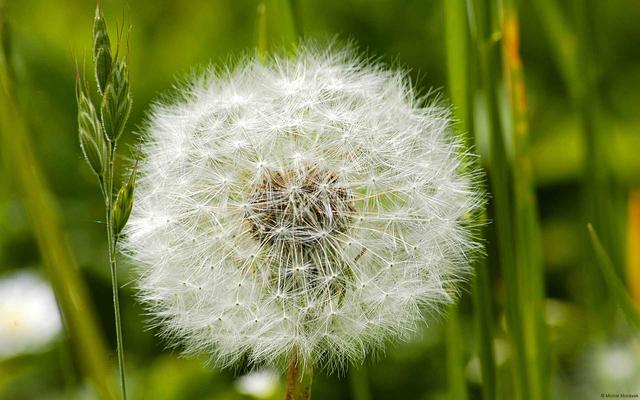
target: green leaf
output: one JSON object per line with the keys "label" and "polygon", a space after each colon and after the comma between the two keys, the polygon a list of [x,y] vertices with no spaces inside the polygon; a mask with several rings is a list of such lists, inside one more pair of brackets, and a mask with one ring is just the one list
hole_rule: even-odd
{"label": "green leaf", "polygon": [[640,331],[640,315],[627,291],[626,287],[620,279],[613,264],[596,231],[590,223],[587,226],[594,251],[603,276],[606,284],[616,303],[629,323],[635,330]]}

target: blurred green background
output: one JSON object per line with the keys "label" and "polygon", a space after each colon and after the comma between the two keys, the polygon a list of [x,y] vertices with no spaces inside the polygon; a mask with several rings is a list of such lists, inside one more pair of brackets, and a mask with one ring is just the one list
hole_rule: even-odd
{"label": "blurred green background", "polygon": [[[585,146],[579,120],[562,77],[549,36],[544,32],[545,19],[529,0],[520,3],[521,53],[525,73],[532,145],[531,151],[541,222],[545,271],[546,309],[553,399],[594,399],[607,392],[640,394],[640,343],[637,336],[616,313],[605,324],[593,322],[585,276],[597,273],[587,265],[592,257],[584,213]],[[9,29],[4,37],[10,55],[15,89],[22,114],[27,121],[36,154],[61,214],[61,223],[88,290],[99,328],[109,347],[109,363],[116,382],[115,340],[102,201],[96,179],[81,157],[77,136],[75,96],[75,59],[91,64],[91,32],[95,3],[91,1],[8,0],[4,7]],[[118,26],[128,32],[130,81],[134,103],[125,144],[133,145],[149,105],[189,71],[210,64],[221,66],[255,50],[257,1],[209,0],[169,1],[102,1],[113,43]],[[640,304],[640,275],[637,263],[640,244],[629,233],[640,228],[640,4],[637,0],[610,0],[594,3],[597,10],[589,48],[596,69],[597,127],[602,135],[607,167],[611,175],[610,201],[614,204],[612,258],[618,267],[625,270],[634,300]],[[33,298],[28,289],[12,294],[23,298],[8,300],[17,275],[27,270],[46,278],[36,238],[8,162],[0,163],[0,280],[10,283],[0,286],[0,336],[0,399],[95,398],[94,388],[85,380],[76,345],[54,322],[36,321],[31,324],[37,332],[28,334],[15,324],[34,310],[24,304]],[[390,65],[405,67],[422,94],[434,87],[446,99],[448,87],[443,0],[293,0],[293,24],[304,39],[354,41],[362,52]],[[252,387],[263,387],[266,398],[282,398],[282,382],[268,373],[238,380],[248,370],[219,371],[201,359],[185,359],[169,348],[146,326],[143,311],[135,301],[131,270],[124,259],[120,261],[121,300],[129,391],[133,399],[247,399]],[[315,399],[348,399],[365,382],[369,389],[358,399],[447,399],[444,317],[437,317],[410,342],[389,346],[385,354],[376,355],[354,375],[338,376],[317,372],[313,389]],[[480,375],[473,328],[468,285],[460,306],[463,344],[463,372],[471,398],[480,398]],[[501,279],[490,258],[492,297],[495,304],[496,354],[499,375],[509,373],[510,350],[505,338]],[[53,339],[20,347],[29,336],[44,337],[48,328]],[[554,2],[571,24],[571,1]],[[477,145],[484,163],[487,150],[481,136]],[[129,164],[123,159],[121,170]]]}

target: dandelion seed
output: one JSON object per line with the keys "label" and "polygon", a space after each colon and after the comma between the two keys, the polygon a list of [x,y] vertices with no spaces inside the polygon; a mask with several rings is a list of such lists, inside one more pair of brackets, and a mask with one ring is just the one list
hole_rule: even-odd
{"label": "dandelion seed", "polygon": [[[426,317],[454,299],[458,284],[469,275],[469,256],[480,247],[466,218],[484,203],[475,183],[478,174],[466,164],[462,148],[452,137],[448,109],[417,98],[405,75],[355,57],[352,51],[320,50],[307,46],[292,58],[276,56],[269,62],[247,59],[232,71],[220,74],[210,71],[179,90],[179,98],[174,103],[157,105],[151,113],[135,192],[136,202],[125,230],[124,247],[139,266],[139,294],[165,335],[189,353],[208,353],[222,367],[246,360],[255,363],[283,363],[294,353],[300,363],[340,369],[393,340],[409,338]],[[166,223],[158,223],[158,216],[166,216]]]}

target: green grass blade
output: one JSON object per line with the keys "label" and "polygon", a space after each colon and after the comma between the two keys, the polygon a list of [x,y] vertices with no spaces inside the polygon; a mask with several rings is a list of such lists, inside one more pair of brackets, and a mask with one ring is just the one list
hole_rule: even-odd
{"label": "green grass blade", "polygon": [[[474,96],[476,92],[476,64],[474,55],[470,47],[470,32],[467,6],[465,0],[446,0],[444,4],[444,11],[446,35],[446,46],[449,92],[454,108],[454,114],[458,123],[457,128],[458,135],[468,149],[474,147]],[[492,291],[487,262],[483,257],[474,262],[475,275],[473,281],[472,298],[474,309],[474,320],[477,349],[481,366],[483,400],[492,400],[496,398],[496,370],[493,341],[494,336],[491,291]],[[457,309],[452,307],[452,314],[447,321],[447,353],[449,389],[451,399],[466,398],[466,383],[461,373],[463,367],[460,348],[461,342]],[[482,221],[487,221],[484,214],[478,217]],[[484,227],[479,234],[484,237]]]}
{"label": "green grass blade", "polygon": [[265,62],[268,52],[267,24],[266,11],[266,6],[264,2],[262,2],[257,6],[256,17],[256,25],[257,37],[256,41],[257,45],[257,51],[258,57],[261,62]]}
{"label": "green grass blade", "polygon": [[264,19],[266,28],[264,30],[268,36],[264,48],[272,51],[284,45],[287,51],[294,51],[297,41],[298,36],[291,0],[265,0],[265,15]]}
{"label": "green grass blade", "polygon": [[605,282],[618,307],[622,312],[630,326],[635,330],[640,331],[640,314],[633,301],[629,295],[626,287],[619,277],[609,255],[603,245],[595,229],[591,224],[587,225],[590,238],[597,261],[599,267]]}
{"label": "green grass blade", "polygon": [[471,111],[473,100],[472,96],[476,88],[472,87],[473,81],[470,75],[470,66],[469,31],[465,0],[444,1],[444,10],[448,84],[448,91],[454,107],[454,114],[459,125],[459,136],[468,144],[473,143],[472,121],[473,115]]}
{"label": "green grass blade", "polygon": [[474,323],[477,336],[478,355],[480,360],[481,370],[483,399],[488,400],[492,400],[497,398],[497,392],[496,367],[494,343],[494,318],[491,293],[492,292],[491,281],[487,260],[483,259],[475,263],[475,274],[473,285]]}
{"label": "green grass blade", "polygon": [[[28,214],[33,228],[47,274],[54,289],[57,301],[63,314],[71,341],[74,345],[74,353],[80,360],[86,374],[95,386],[101,399],[117,399],[116,391],[112,381],[106,349],[89,302],[89,297],[61,227],[61,223],[54,199],[46,184],[30,140],[28,126],[19,110],[12,89],[7,58],[3,47],[0,51],[0,142],[7,168],[19,190],[24,207]],[[0,26],[3,26],[3,16],[0,11]],[[0,37],[0,42],[5,38]]]}
{"label": "green grass blade", "polygon": [[518,269],[518,292],[521,298],[520,305],[523,340],[526,351],[524,355],[527,366],[528,391],[531,399],[549,399],[548,369],[544,298],[544,266],[542,254],[540,228],[532,169],[526,95],[523,67],[519,49],[519,24],[515,0],[503,0],[500,7],[501,22],[504,75],[509,99],[510,133],[514,147],[512,164],[515,237],[516,264]]}
{"label": "green grass blade", "polygon": [[468,399],[468,395],[464,371],[464,344],[462,338],[459,313],[456,305],[450,306],[447,314],[446,331],[446,352],[447,374],[447,384],[450,400],[464,400]]}
{"label": "green grass blade", "polygon": [[536,11],[539,17],[543,31],[546,34],[549,45],[555,56],[553,60],[557,63],[560,71],[568,87],[574,98],[582,83],[578,71],[578,66],[576,62],[577,54],[577,45],[575,36],[561,12],[558,1],[553,0],[536,0],[529,2]]}
{"label": "green grass blade", "polygon": [[514,398],[518,400],[534,400],[528,387],[527,365],[525,355],[527,351],[523,335],[522,300],[520,289],[520,278],[513,241],[516,233],[513,223],[514,215],[513,202],[512,167],[509,160],[501,118],[499,99],[501,68],[500,49],[497,42],[501,35],[497,16],[498,12],[495,3],[482,0],[475,0],[470,3],[473,7],[471,11],[476,29],[475,36],[481,79],[481,92],[486,104],[486,117],[490,140],[490,162],[489,175],[492,194],[493,216],[497,242],[498,259],[504,280],[505,296],[504,304],[509,335],[512,345],[513,364],[510,369],[513,375]]}

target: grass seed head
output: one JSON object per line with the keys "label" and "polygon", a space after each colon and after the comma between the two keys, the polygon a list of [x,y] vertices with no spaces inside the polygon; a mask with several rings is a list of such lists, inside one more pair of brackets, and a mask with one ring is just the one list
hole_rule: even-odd
{"label": "grass seed head", "polygon": [[92,169],[99,177],[103,176],[106,165],[106,145],[100,121],[96,111],[89,97],[87,87],[78,73],[76,84],[76,95],[78,110],[78,118],[79,140],[82,152],[85,159]]}
{"label": "grass seed head", "polygon": [[99,3],[96,8],[93,30],[93,53],[95,68],[96,79],[99,92],[103,94],[107,86],[111,72],[112,62],[111,47],[106,25]]}

